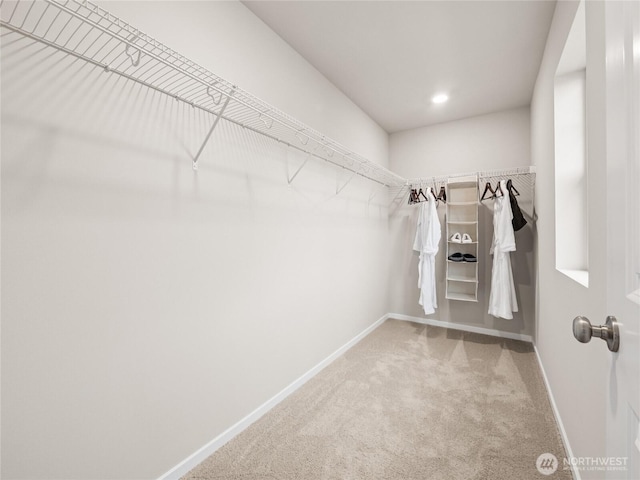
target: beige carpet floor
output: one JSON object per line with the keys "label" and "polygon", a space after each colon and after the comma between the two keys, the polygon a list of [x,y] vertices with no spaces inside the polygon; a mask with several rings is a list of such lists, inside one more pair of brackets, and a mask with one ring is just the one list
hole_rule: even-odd
{"label": "beige carpet floor", "polygon": [[[532,346],[528,343],[389,319],[368,336],[255,423],[182,478],[190,480],[215,479],[271,480],[356,479],[423,480],[511,480],[572,479],[570,472],[563,470],[564,451]],[[538,455],[551,452],[559,459],[560,467],[552,476],[543,476],[535,469]]]}

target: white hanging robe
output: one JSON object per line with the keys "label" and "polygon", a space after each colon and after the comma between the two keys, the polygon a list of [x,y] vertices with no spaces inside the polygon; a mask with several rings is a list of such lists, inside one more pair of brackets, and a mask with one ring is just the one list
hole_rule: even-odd
{"label": "white hanging robe", "polygon": [[[513,216],[508,194],[495,198],[493,218],[494,234],[490,252],[493,256],[491,288],[488,313],[493,316],[508,319],[513,319],[512,312],[517,312],[518,308],[509,253],[516,250],[515,237],[512,222]],[[507,192],[506,181],[500,181],[502,192]]]}
{"label": "white hanging robe", "polygon": [[413,250],[420,252],[418,270],[418,287],[420,290],[419,303],[423,308],[426,315],[436,312],[437,304],[435,274],[435,257],[439,248],[439,243],[441,236],[441,228],[436,206],[436,201],[431,192],[431,188],[427,188],[426,195],[430,200],[421,203],[414,242]]}

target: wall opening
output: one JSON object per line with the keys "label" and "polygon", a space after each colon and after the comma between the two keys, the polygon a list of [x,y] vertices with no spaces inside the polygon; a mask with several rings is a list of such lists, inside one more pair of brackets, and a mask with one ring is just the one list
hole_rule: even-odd
{"label": "wall opening", "polygon": [[588,210],[587,183],[588,179],[586,137],[586,34],[585,7],[583,1],[578,8],[557,69],[554,82],[555,179],[556,262],[556,269],[588,288]]}

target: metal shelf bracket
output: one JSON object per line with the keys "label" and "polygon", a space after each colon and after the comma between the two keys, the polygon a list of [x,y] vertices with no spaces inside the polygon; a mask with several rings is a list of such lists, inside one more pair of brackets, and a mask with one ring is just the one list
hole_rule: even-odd
{"label": "metal shelf bracket", "polygon": [[[307,156],[303,162],[293,174],[292,176],[288,177],[288,184],[291,185],[293,181],[300,172],[311,158],[311,154],[307,155]],[[287,166],[288,168],[288,164],[287,162]]]}
{"label": "metal shelf bracket", "polygon": [[[338,187],[338,181],[336,187],[336,195],[340,194],[344,189],[353,179],[358,172],[354,169],[351,174],[342,186]],[[345,168],[344,166],[343,169]]]}
{"label": "metal shelf bracket", "polygon": [[212,134],[219,122],[235,91],[235,89],[228,94],[224,103],[217,115],[205,139],[200,148],[194,157],[192,165],[194,171],[196,171],[198,167],[197,163],[202,152],[209,140]]}

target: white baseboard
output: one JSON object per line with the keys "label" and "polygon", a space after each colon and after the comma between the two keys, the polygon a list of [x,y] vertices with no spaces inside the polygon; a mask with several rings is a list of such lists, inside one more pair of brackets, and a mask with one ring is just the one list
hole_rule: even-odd
{"label": "white baseboard", "polygon": [[501,331],[499,330],[454,323],[433,319],[409,316],[402,314],[388,313],[387,318],[407,321],[452,329],[465,331],[503,338],[507,338],[517,340],[533,343],[532,336],[528,335]]}
{"label": "white baseboard", "polygon": [[[568,438],[567,434],[565,429],[551,389],[549,381],[536,345],[534,343],[534,349],[540,369],[549,398],[554,416],[560,432],[562,441],[564,445],[565,451],[569,459],[573,458],[573,453]],[[572,464],[572,469],[571,469],[574,480],[581,480],[581,476],[578,469]]]}
{"label": "white baseboard", "polygon": [[194,468],[217,450],[259,419],[270,410],[316,375],[341,355],[351,348],[379,326],[389,317],[388,313],[379,319],[359,334],[308,371],[273,397],[236,423],[174,467],[161,476],[157,480],[171,480],[178,479]]}

